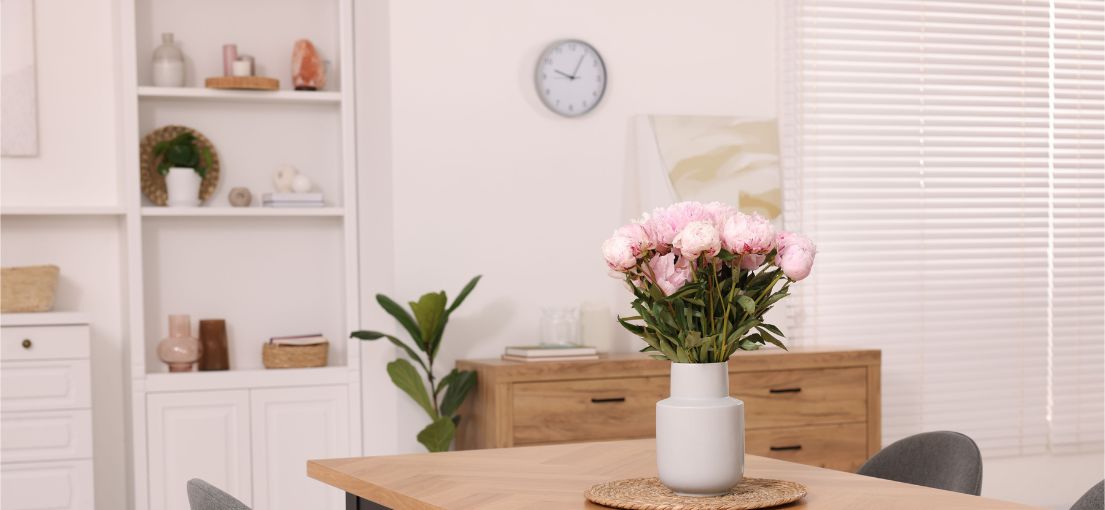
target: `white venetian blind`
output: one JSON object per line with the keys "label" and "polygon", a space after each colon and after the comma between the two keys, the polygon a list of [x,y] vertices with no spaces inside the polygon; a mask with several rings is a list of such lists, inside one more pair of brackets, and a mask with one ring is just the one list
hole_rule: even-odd
{"label": "white venetian blind", "polygon": [[800,227],[819,244],[818,260],[809,284],[803,284],[804,315],[799,331],[807,342],[882,348],[883,352],[883,444],[920,431],[948,429],[964,432],[976,440],[986,456],[1043,452],[1047,445],[1050,198],[1049,7],[1047,1],[802,0],[786,19],[793,44],[783,71],[793,105],[784,107],[784,129],[795,129],[795,156],[801,173],[799,190],[803,209]]}
{"label": "white venetian blind", "polygon": [[1100,450],[1105,434],[1103,406],[1105,379],[1105,226],[1105,106],[1103,99],[1105,87],[1105,4],[1100,0],[1066,1],[1054,1],[1053,19],[1053,266],[1051,443],[1057,452]]}

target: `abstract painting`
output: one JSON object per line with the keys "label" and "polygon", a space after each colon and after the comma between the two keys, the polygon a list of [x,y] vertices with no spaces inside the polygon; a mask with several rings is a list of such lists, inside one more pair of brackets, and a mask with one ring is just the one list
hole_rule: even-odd
{"label": "abstract painting", "polygon": [[33,0],[0,0],[0,43],[2,50],[0,93],[0,156],[36,156],[38,152],[38,142],[35,57]]}

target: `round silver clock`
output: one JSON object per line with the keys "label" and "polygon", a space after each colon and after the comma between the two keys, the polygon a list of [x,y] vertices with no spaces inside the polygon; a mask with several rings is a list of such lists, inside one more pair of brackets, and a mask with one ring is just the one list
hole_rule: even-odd
{"label": "round silver clock", "polygon": [[577,40],[561,40],[550,44],[542,53],[535,69],[535,82],[538,95],[544,104],[555,113],[568,117],[580,116],[593,110],[603,98],[606,85],[606,70],[602,58],[592,46],[585,42]]}

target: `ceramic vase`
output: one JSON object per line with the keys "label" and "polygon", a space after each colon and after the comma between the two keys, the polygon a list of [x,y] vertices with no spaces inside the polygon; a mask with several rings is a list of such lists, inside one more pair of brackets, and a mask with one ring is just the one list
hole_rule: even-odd
{"label": "ceramic vase", "polygon": [[199,193],[202,179],[194,169],[183,167],[171,167],[165,177],[168,197],[167,205],[171,207],[194,207],[200,205]]}
{"label": "ceramic vase", "polygon": [[227,333],[225,320],[217,319],[199,320],[199,342],[202,348],[202,354],[197,368],[201,371],[229,370]]}
{"label": "ceramic vase", "polygon": [[169,336],[161,340],[158,346],[158,357],[169,366],[170,372],[184,372],[191,371],[194,363],[201,358],[202,347],[198,339],[191,334],[191,328],[190,315],[169,315]]}
{"label": "ceramic vase", "polygon": [[162,44],[153,53],[153,82],[156,87],[184,87],[184,60],[182,52],[175,46],[173,33],[162,33]]}
{"label": "ceramic vase", "polygon": [[742,480],[744,468],[744,403],[729,396],[728,363],[675,363],[671,364],[670,397],[657,403],[656,423],[657,463],[660,481],[677,494],[688,496],[713,496],[725,494]]}

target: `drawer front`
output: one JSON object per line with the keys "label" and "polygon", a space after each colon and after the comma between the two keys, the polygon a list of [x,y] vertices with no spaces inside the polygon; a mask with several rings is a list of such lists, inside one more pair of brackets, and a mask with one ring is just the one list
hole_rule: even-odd
{"label": "drawer front", "polygon": [[866,460],[867,443],[866,438],[866,424],[862,423],[751,430],[746,430],[746,453],[809,465],[851,472],[855,472]]}
{"label": "drawer front", "polygon": [[0,328],[0,361],[26,360],[79,359],[89,358],[89,327],[85,325],[71,325],[69,326],[44,326],[6,327]]}
{"label": "drawer front", "polygon": [[521,383],[513,384],[513,441],[515,445],[560,442],[644,438],[655,436],[655,403],[669,396],[669,381],[668,377],[642,377],[636,378]]}
{"label": "drawer front", "polygon": [[4,464],[0,469],[2,473],[0,480],[0,505],[6,510],[86,510],[94,507],[92,463],[91,459],[82,461]]}
{"label": "drawer front", "polygon": [[866,421],[866,368],[840,368],[730,373],[730,394],[745,402],[746,416],[746,426],[748,430],[768,428]]}
{"label": "drawer front", "polygon": [[91,410],[83,410],[35,412],[10,412],[0,413],[0,457],[5,461],[41,461],[92,458],[92,435]]}
{"label": "drawer front", "polygon": [[7,362],[0,364],[0,409],[6,412],[19,411],[56,410],[86,408],[90,408],[90,369],[88,360],[74,361],[33,361]]}

